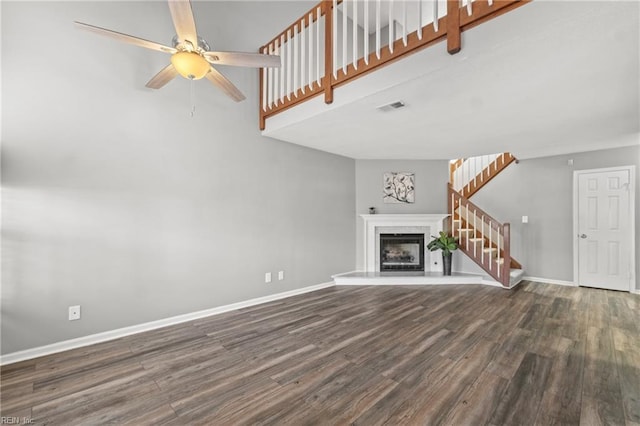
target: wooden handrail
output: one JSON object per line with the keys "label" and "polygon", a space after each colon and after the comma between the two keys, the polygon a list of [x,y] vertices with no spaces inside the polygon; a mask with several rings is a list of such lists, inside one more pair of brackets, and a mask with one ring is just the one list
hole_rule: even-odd
{"label": "wooden handrail", "polygon": [[464,200],[465,204],[469,204],[473,206],[475,211],[478,211],[482,215],[493,223],[497,223],[500,224],[500,222],[498,221],[483,210],[474,204],[466,197],[465,197],[457,191],[454,190],[451,184],[447,185],[449,193],[453,193],[455,198],[458,200]]}
{"label": "wooden handrail", "polygon": [[508,12],[527,3],[529,3],[533,0],[520,0],[519,2],[505,1],[495,1],[491,4],[489,4],[488,0],[477,0],[473,2],[473,15],[468,15],[461,7],[460,12],[460,25],[463,32]]}
{"label": "wooden handrail", "polygon": [[[281,46],[285,42],[290,42],[292,38],[299,37],[301,32],[319,20],[321,16],[325,16],[324,37],[324,76],[316,76],[323,83],[320,91],[312,82],[306,85],[301,81],[300,88],[293,88],[293,92],[285,93],[284,100],[279,99],[268,102],[263,101],[264,92],[271,93],[269,83],[261,71],[260,112],[260,129],[264,130],[267,118],[285,110],[299,103],[324,93],[325,103],[331,103],[333,99],[333,89],[404,57],[446,39],[448,51],[453,54],[460,50],[460,32],[468,30],[474,26],[528,3],[532,0],[493,0],[490,5],[488,0],[475,0],[472,4],[472,14],[468,12],[467,8],[461,7],[460,0],[448,0],[447,4],[448,14],[407,34],[403,34],[403,39],[393,40],[381,49],[379,58],[375,52],[366,52],[364,56],[336,71],[334,77],[333,48],[333,0],[323,0],[305,14],[259,49],[263,52],[271,46]],[[336,5],[340,4],[347,0],[337,0]],[[319,6],[321,11],[317,13]]]}
{"label": "wooden handrail", "polygon": [[443,41],[446,37],[445,25],[447,17],[439,19],[439,31],[434,30],[433,23],[423,27],[423,37],[421,41],[414,32],[408,35],[408,41],[406,47],[401,39],[393,41],[393,53],[387,48],[382,49],[379,59],[374,52],[370,53],[367,58],[369,63],[368,66],[364,58],[360,58],[357,62],[357,70],[353,63],[348,65],[346,74],[341,68],[337,72],[337,77],[335,80],[336,87],[363,76],[381,67],[396,61],[409,54],[416,52],[436,43]]}
{"label": "wooden handrail", "polygon": [[[517,161],[516,157],[506,151],[504,155],[496,158],[489,167],[481,172],[484,176],[479,185],[476,178],[469,185],[464,187],[463,193],[466,198],[469,198],[477,192],[500,173],[508,166],[512,163]],[[493,170],[490,169],[493,164]],[[486,175],[484,175],[486,170]]]}
{"label": "wooden handrail", "polygon": [[[483,187],[512,163],[518,160],[508,152],[503,153],[487,155],[468,158],[463,161],[458,160],[450,165],[450,182],[455,190],[460,192],[464,197],[469,198]],[[482,168],[478,168],[478,162],[480,162]],[[485,160],[490,161],[484,166]],[[457,173],[460,168],[462,170]]]}
{"label": "wooden handrail", "polygon": [[[447,203],[451,221],[449,231],[456,236],[455,221],[458,221],[459,248],[486,272],[505,287],[510,287],[510,270],[514,263],[520,266],[510,255],[510,223],[502,224],[466,198],[453,188],[451,184],[447,184],[447,191],[448,196]],[[465,215],[461,214],[459,207],[465,207]],[[485,225],[489,225],[489,237],[485,231]],[[496,253],[498,261],[493,256],[493,249]],[[478,218],[480,218],[480,226],[478,226]],[[468,215],[472,210],[471,219]],[[477,243],[482,243],[479,249]],[[465,232],[461,232],[464,228]]]}

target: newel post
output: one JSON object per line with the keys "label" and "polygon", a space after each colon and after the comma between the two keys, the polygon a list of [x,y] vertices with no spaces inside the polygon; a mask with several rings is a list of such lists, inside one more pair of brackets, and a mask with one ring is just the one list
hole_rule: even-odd
{"label": "newel post", "polygon": [[447,31],[447,50],[449,54],[457,54],[461,49],[461,38],[460,15],[460,0],[447,0],[447,7],[446,27]]}

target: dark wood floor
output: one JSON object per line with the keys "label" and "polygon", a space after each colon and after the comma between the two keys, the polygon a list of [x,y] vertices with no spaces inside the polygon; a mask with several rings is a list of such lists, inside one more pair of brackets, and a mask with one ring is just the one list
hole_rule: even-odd
{"label": "dark wood floor", "polygon": [[2,367],[1,380],[2,416],[31,417],[36,424],[265,424],[447,424],[451,425],[556,424],[640,424],[640,296],[623,293],[531,283],[525,283],[512,291],[483,286],[349,287],[332,288],[84,348]]}

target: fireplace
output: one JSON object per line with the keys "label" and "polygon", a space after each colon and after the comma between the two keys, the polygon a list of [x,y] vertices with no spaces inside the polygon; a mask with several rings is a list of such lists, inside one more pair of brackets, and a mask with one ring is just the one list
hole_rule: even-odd
{"label": "fireplace", "polygon": [[[430,235],[437,235],[444,227],[444,221],[449,215],[443,214],[362,214],[363,225],[362,232],[362,264],[361,268],[367,272],[378,273],[382,271],[380,267],[380,234],[423,234],[426,243]],[[437,272],[442,271],[442,260],[441,253],[431,252],[424,248],[424,272]],[[387,274],[391,272],[387,270]]]}
{"label": "fireplace", "polygon": [[424,240],[424,234],[380,234],[380,271],[425,271],[425,256],[424,251],[425,247]]}

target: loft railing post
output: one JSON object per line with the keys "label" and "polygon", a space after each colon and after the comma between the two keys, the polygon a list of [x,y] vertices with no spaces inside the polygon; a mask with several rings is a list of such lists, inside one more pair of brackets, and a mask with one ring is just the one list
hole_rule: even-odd
{"label": "loft railing post", "polygon": [[446,24],[447,32],[447,50],[449,54],[457,54],[461,49],[461,38],[460,15],[460,0],[447,0],[447,14],[446,18],[447,26]]}
{"label": "loft railing post", "polygon": [[329,104],[333,102],[333,88],[332,84],[333,64],[333,39],[332,41],[333,33],[333,29],[332,27],[334,11],[332,5],[332,0],[325,0],[323,4],[325,11],[325,62],[324,91],[325,103]]}

